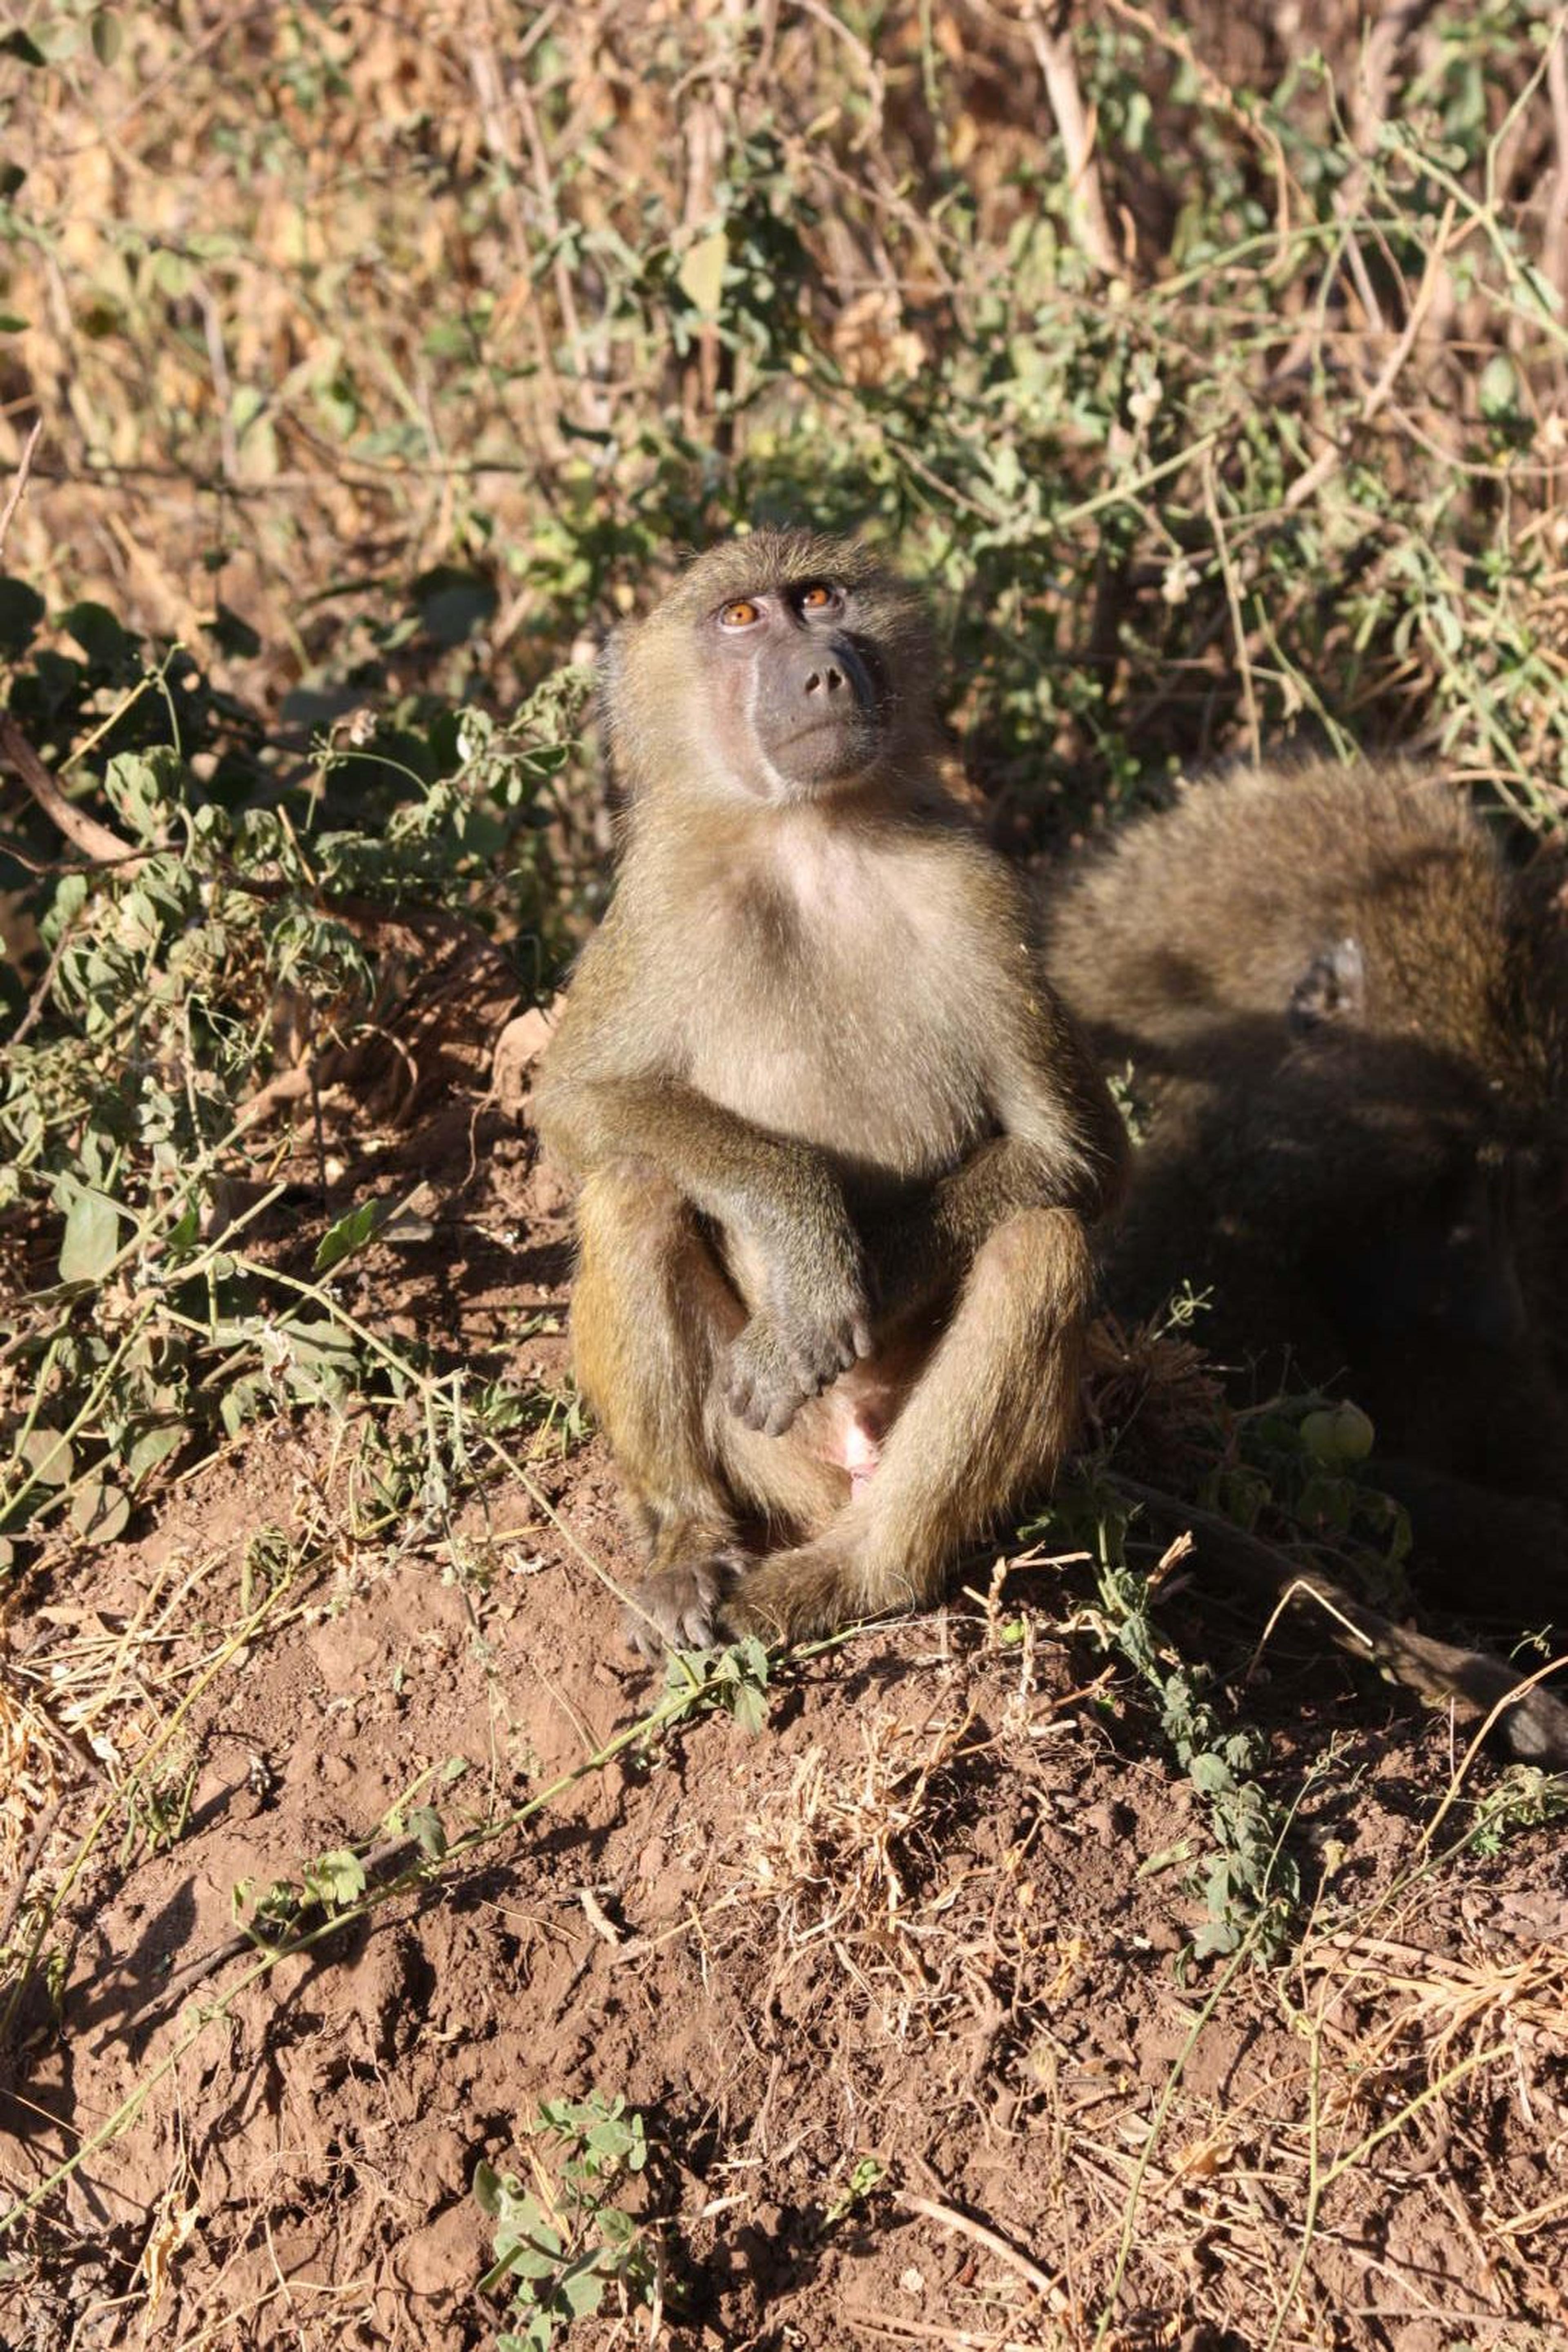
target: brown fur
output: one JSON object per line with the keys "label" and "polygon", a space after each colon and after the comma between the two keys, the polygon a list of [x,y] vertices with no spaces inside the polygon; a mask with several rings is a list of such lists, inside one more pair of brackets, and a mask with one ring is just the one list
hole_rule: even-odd
{"label": "brown fur", "polygon": [[1111,1297],[1130,1315],[1151,1314],[1184,1278],[1213,1295],[1198,1335],[1266,1393],[1281,1379],[1341,1386],[1370,1412],[1378,1434],[1370,1479],[1408,1502],[1415,1532],[1414,1571],[1426,1588],[1536,1627],[1568,1608],[1568,930],[1560,855],[1512,867],[1464,793],[1436,772],[1401,763],[1321,763],[1224,775],[1190,788],[1172,810],[1130,827],[1060,899],[1051,923],[1050,970],[1110,1070],[1131,1065],[1146,1130],[1110,1262]]}
{"label": "brown fur", "polygon": [[[542,1073],[536,1108],[546,1144],[583,1178],[573,1328],[580,1381],[602,1422],[650,1541],[638,1638],[706,1639],[715,1622],[796,1637],[871,1612],[931,1601],[963,1544],[1026,1492],[1047,1485],[1073,1433],[1089,1265],[1085,1226],[1116,1192],[1122,1163],[1121,1127],[1078,1034],[1044,979],[1025,896],[942,789],[935,767],[931,644],[917,600],[858,546],[788,533],[758,535],[703,556],[651,616],[614,641],[603,691],[612,761],[630,796],[627,837],[612,908],[584,955]],[[851,632],[883,684],[877,756],[849,780],[802,798],[742,788],[757,762],[743,673],[711,635],[721,607],[818,578],[846,584]],[[881,1462],[855,1492],[847,1460],[871,1433]],[[765,1557],[748,1568],[746,1540],[760,1530]]]}

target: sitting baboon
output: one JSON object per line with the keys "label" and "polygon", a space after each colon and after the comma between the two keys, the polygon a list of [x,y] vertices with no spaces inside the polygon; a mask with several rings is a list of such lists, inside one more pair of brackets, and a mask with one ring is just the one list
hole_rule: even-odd
{"label": "sitting baboon", "polygon": [[1317,762],[1227,773],[1191,787],[1170,811],[1131,824],[1060,894],[1049,926],[1048,968],[1112,1073],[1131,1067],[1135,1115],[1145,1129],[1109,1274],[1115,1304],[1146,1317],[1184,1279],[1210,1298],[1195,1333],[1225,1364],[1251,1368],[1256,1391],[1327,1383],[1363,1405],[1376,1428],[1368,1480],[1409,1505],[1416,1583],[1475,1612],[1536,1627],[1568,1615],[1568,859],[1549,850],[1516,863],[1454,782],[1415,765]]}
{"label": "sitting baboon", "polygon": [[648,1570],[628,1628],[640,1646],[710,1641],[716,1623],[794,1636],[935,1596],[964,1542],[1050,1478],[1075,1427],[1091,1265],[1086,1230],[1117,1193],[1126,1154],[1122,1126],[1085,1046],[1043,976],[1026,894],[943,788],[937,772],[933,649],[918,599],[858,545],[794,531],[745,537],[697,560],[650,617],[617,632],[605,652],[601,707],[612,765],[627,795],[625,846],[612,906],[583,956],[537,1083],[535,1115],[546,1145],[581,1178],[573,1335],[579,1382],[603,1424],[648,1542]]}

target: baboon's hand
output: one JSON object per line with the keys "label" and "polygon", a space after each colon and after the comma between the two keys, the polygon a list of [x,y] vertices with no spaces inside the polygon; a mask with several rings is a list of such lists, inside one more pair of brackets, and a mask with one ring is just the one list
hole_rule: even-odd
{"label": "baboon's hand", "polygon": [[772,1436],[784,1433],[804,1402],[827,1387],[858,1358],[870,1352],[871,1339],[868,1307],[857,1283],[827,1311],[790,1311],[771,1307],[754,1315],[730,1346],[726,1368],[726,1398],[731,1411],[748,1426]]}
{"label": "baboon's hand", "polygon": [[860,1238],[848,1219],[837,1182],[818,1164],[809,1161],[805,1204],[782,1224],[772,1247],[763,1243],[767,1276],[764,1301],[730,1347],[726,1367],[726,1400],[745,1425],[774,1436],[786,1431],[803,1402],[820,1392],[871,1349],[871,1320]]}

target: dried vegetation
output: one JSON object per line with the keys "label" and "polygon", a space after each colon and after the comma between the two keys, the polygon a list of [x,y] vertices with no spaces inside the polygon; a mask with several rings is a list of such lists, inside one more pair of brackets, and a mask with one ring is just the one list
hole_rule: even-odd
{"label": "dried vegetation", "polygon": [[10,2352],[126,2345],[720,2345],[1543,2352],[1568,2334],[1568,1865],[1551,1829],[1563,1792],[1270,1634],[1202,1609],[1113,1483],[1118,1465],[1296,1544],[1397,1570],[1387,1519],[1307,1471],[1298,1401],[1242,1429],[1221,1404],[1191,1305],[1097,1342],[1092,1458],[1057,1511],[933,1621],[854,1635],[773,1670],[752,1651],[678,1663],[663,1695],[597,1654],[627,1559],[564,1369],[563,1205],[516,1123],[552,987],[602,895],[610,826],[579,719],[595,631],[714,532],[791,515],[870,530],[932,585],[967,789],[1020,855],[1066,847],[1141,803],[1173,767],[1286,740],[1431,746],[1523,827],[1568,824],[1568,35],[1533,0],[1358,11],[838,0],[122,7],[27,0],[0,35],[0,442],[15,490],[0,523],[0,2334]]}

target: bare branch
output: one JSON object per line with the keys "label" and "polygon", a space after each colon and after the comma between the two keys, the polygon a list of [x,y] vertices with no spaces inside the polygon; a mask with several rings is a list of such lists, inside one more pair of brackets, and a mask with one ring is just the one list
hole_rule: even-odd
{"label": "bare branch", "polygon": [[111,865],[127,876],[134,875],[146,861],[147,853],[137,850],[109,828],[70,801],[13,716],[0,712],[0,760],[16,774],[30,795],[68,842],[96,865]]}
{"label": "bare branch", "polygon": [[43,419],[40,415],[35,421],[23,449],[17,470],[0,519],[0,554],[3,554],[11,526],[26,489],[31,470],[34,455],[43,429]]}
{"label": "bare branch", "polygon": [[1387,1676],[1430,1702],[1449,1702],[1466,1720],[1497,1717],[1512,1752],[1529,1761],[1568,1753],[1568,1706],[1551,1693],[1535,1687],[1538,1676],[1521,1677],[1510,1665],[1485,1652],[1457,1647],[1394,1622],[1351,1593],[1337,1579],[1301,1565],[1284,1552],[1215,1513],[1119,1475],[1114,1482],[1125,1497],[1141,1505],[1154,1526],[1184,1528],[1194,1536],[1197,1555],[1245,1589],[1296,1604],[1311,1603],[1327,1613],[1331,1637],[1342,1649],[1376,1664]]}
{"label": "bare branch", "polygon": [[1049,29],[1032,15],[1029,35],[1044,78],[1047,100],[1068,159],[1068,219],[1076,242],[1094,266],[1110,277],[1120,273],[1124,266],[1111,233],[1093,152],[1096,125],[1082,99],[1072,48],[1068,10],[1056,11]]}

